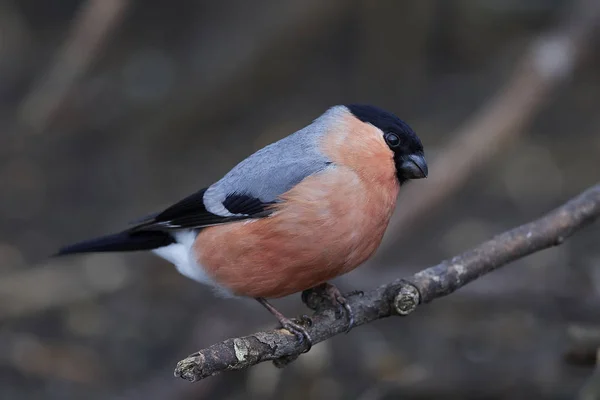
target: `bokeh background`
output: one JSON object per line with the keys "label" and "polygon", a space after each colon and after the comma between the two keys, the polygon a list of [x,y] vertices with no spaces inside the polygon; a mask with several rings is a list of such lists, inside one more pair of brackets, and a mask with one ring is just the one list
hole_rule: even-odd
{"label": "bokeh background", "polygon": [[[368,289],[434,264],[510,228],[540,216],[596,182],[600,175],[600,55],[597,0],[418,0],[252,0],[198,1],[118,0],[0,0],[0,399],[533,399],[576,399],[592,375],[600,327],[600,228],[591,226],[559,247],[536,254],[481,279],[450,296],[423,307],[408,318],[378,321],[321,344],[282,371],[267,363],[243,372],[228,373],[193,384],[172,377],[176,361],[217,341],[275,326],[274,319],[255,302],[214,298],[210,290],[179,275],[171,265],[148,254],[98,255],[48,259],[60,245],[121,229],[129,221],[165,207],[214,181],[251,152],[300,128],[335,103],[366,102],[391,110],[410,123],[422,138],[430,164],[430,179],[409,184],[401,195],[395,221],[379,254],[369,265],[335,281],[343,290]],[[289,316],[306,312],[297,295],[275,302]]]}

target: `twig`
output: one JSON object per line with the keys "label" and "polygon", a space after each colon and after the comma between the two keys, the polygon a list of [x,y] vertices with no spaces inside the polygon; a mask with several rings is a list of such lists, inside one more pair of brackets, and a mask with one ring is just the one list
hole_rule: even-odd
{"label": "twig", "polygon": [[62,342],[25,332],[19,333],[3,330],[0,334],[0,367],[5,370],[11,368],[33,379],[53,379],[82,384],[103,384],[110,375],[108,365],[102,358],[100,352],[89,347],[67,342]]}
{"label": "twig", "polygon": [[567,332],[569,343],[563,357],[567,363],[574,365],[585,366],[596,365],[598,349],[600,349],[600,328],[596,326],[570,325]]}
{"label": "twig", "polygon": [[414,187],[408,186],[401,193],[400,206],[395,212],[381,246],[378,255],[382,255],[394,246],[407,227],[415,226],[415,221],[424,217],[439,204],[462,186],[475,171],[479,170],[478,166],[490,159],[502,149],[504,145],[523,133],[525,126],[529,123],[550,97],[551,92],[569,77],[579,61],[597,28],[600,17],[600,2],[593,0],[580,0],[576,4],[572,12],[558,28],[544,34],[532,43],[528,51],[517,64],[513,74],[497,94],[493,97],[460,128],[447,137],[454,138],[430,164],[430,177]]}
{"label": "twig", "polygon": [[[521,226],[497,236],[473,249],[420,272],[407,279],[400,279],[372,291],[347,297],[355,315],[357,326],[393,315],[406,315],[415,310],[418,305],[449,294],[477,278],[513,261],[535,252],[560,244],[573,233],[600,216],[600,183],[538,220]],[[260,332],[249,336],[229,339],[198,352],[179,362],[174,375],[190,381],[196,381],[223,371],[244,369],[264,361],[272,360],[279,365],[284,365],[298,356],[303,349],[294,336],[284,329]],[[336,319],[334,310],[309,300],[308,306],[317,310],[311,318],[313,322],[308,329],[314,343],[326,340],[347,330],[345,318]]]}
{"label": "twig", "polygon": [[600,347],[596,351],[596,367],[591,375],[583,386],[580,390],[578,398],[580,400],[600,400]]}
{"label": "twig", "polygon": [[118,257],[106,254],[92,256],[86,259],[85,263],[72,263],[63,260],[51,262],[41,266],[0,275],[0,321],[9,318],[20,317],[42,311],[70,304],[74,302],[95,298],[103,294],[115,292],[131,283],[132,277],[129,271]]}
{"label": "twig", "polygon": [[110,33],[120,22],[129,4],[129,0],[88,0],[83,5],[76,16],[66,40],[58,52],[53,63],[42,77],[39,82],[20,105],[18,113],[20,121],[37,133],[43,131],[68,94],[73,85],[87,69],[108,38]]}

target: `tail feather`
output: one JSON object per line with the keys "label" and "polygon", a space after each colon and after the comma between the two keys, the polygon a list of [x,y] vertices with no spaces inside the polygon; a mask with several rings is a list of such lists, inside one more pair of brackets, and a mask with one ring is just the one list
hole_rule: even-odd
{"label": "tail feather", "polygon": [[61,248],[55,256],[59,256],[78,253],[101,252],[119,252],[128,251],[149,250],[169,245],[176,242],[172,236],[165,232],[155,231],[147,231],[135,232],[125,231],[118,233],[80,242]]}

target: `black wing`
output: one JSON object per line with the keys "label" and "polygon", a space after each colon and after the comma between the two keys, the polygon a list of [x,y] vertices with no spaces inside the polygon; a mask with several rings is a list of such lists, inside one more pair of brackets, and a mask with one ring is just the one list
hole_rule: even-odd
{"label": "black wing", "polygon": [[140,223],[129,231],[171,230],[189,228],[199,228],[247,219],[264,217],[272,213],[268,208],[271,203],[264,203],[251,195],[235,193],[229,194],[223,202],[223,206],[231,213],[237,215],[229,216],[225,216],[214,214],[207,210],[204,201],[205,188],[185,198],[172,206],[157,214],[151,215],[137,222]]}

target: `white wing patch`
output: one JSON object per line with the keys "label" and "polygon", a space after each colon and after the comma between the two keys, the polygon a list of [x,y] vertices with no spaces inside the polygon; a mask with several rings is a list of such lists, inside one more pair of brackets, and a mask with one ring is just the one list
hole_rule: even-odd
{"label": "white wing patch", "polygon": [[203,200],[206,210],[213,214],[220,216],[227,217],[238,215],[244,215],[242,214],[234,214],[228,211],[225,207],[222,202],[226,197],[226,195],[221,188],[217,187],[213,185],[206,190]]}
{"label": "white wing patch", "polygon": [[222,287],[212,280],[206,273],[202,265],[198,263],[193,253],[193,245],[198,233],[191,229],[172,232],[177,243],[172,244],[152,250],[158,256],[174,264],[179,273],[191,279],[215,288],[218,293],[225,297],[231,297],[232,295],[227,289]]}

